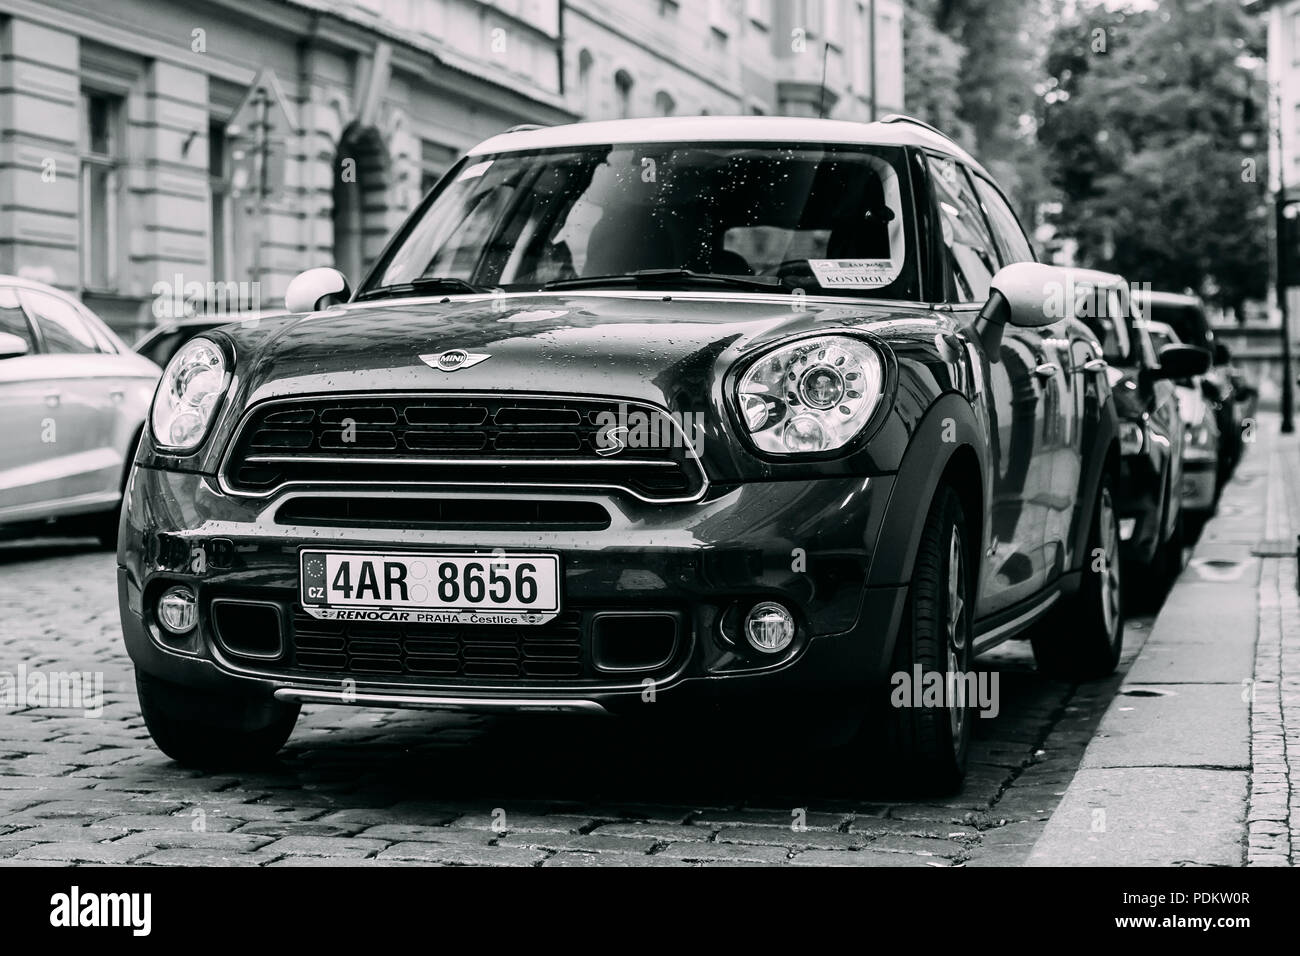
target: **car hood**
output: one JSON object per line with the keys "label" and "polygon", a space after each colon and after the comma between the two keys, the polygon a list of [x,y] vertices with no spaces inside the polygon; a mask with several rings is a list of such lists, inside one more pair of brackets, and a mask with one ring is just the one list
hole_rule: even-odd
{"label": "car hood", "polygon": [[[881,344],[888,368],[909,368],[908,385],[890,405],[877,458],[876,439],[846,457],[819,465],[820,473],[869,474],[892,468],[900,446],[898,439],[943,387],[946,365],[934,356],[937,332],[957,328],[952,318],[920,305],[879,301],[826,301],[774,295],[588,292],[393,300],[380,303],[355,303],[323,311],[220,330],[238,355],[231,390],[198,469],[214,471],[246,408],[266,400],[291,396],[375,392],[508,392],[612,398],[653,403],[673,413],[691,413],[704,429],[703,463],[716,481],[795,474],[804,464],[763,462],[724,436],[735,435],[728,413],[728,370],[747,357],[794,335],[854,328],[870,333]],[[449,372],[438,368],[433,357],[453,348],[486,358]]]}
{"label": "car hood", "polygon": [[[789,335],[850,325],[865,326],[885,339],[893,333],[906,335],[917,319],[934,315],[923,307],[888,303],[814,303],[783,296],[685,296],[662,294],[586,294],[391,300],[380,303],[357,303],[283,320],[255,345],[247,361],[240,360],[241,402],[245,406],[268,398],[298,394],[369,391],[501,391],[615,396],[650,401],[674,410],[700,410],[712,395],[716,372],[750,351]],[[449,372],[433,366],[433,356],[455,348],[485,358]],[[240,350],[240,329],[227,330]]]}

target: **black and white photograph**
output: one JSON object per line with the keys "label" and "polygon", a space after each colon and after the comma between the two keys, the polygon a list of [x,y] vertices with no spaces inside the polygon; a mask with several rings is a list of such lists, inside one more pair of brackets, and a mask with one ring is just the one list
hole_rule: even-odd
{"label": "black and white photograph", "polygon": [[[1046,894],[1044,868],[1081,882],[1057,931],[1179,929],[1227,940],[1270,921],[1264,870],[1300,863],[1300,443],[1295,429],[1300,315],[1300,0],[0,0],[0,880],[41,890],[22,923],[140,938],[183,916],[162,894],[341,893],[383,870],[524,868],[773,868],[888,893],[930,899],[910,920],[989,892],[957,875],[829,873],[840,868],[1000,869],[1008,890]],[[576,892],[572,876],[531,876],[525,893]],[[702,874],[655,889],[703,896]]]}

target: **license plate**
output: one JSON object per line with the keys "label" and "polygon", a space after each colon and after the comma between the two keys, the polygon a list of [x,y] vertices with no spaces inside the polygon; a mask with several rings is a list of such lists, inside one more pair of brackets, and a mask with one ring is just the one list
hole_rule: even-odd
{"label": "license plate", "polygon": [[541,624],[554,618],[560,609],[559,556],[533,553],[468,553],[392,552],[303,550],[300,554],[300,598],[305,613],[320,619],[374,621],[421,624],[459,623],[480,624]]}

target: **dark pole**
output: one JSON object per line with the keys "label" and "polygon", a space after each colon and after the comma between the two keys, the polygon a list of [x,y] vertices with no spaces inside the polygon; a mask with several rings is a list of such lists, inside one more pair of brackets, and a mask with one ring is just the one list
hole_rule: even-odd
{"label": "dark pole", "polygon": [[878,117],[877,92],[877,77],[876,22],[876,5],[875,0],[870,0],[868,7],[869,27],[869,38],[868,42],[870,57],[869,91],[870,103],[870,121],[876,121]]}
{"label": "dark pole", "polygon": [[1281,325],[1282,347],[1282,422],[1281,431],[1285,434],[1294,433],[1294,384],[1292,366],[1292,352],[1287,295],[1289,280],[1287,273],[1288,235],[1287,202],[1285,188],[1281,188],[1275,201],[1277,241],[1277,293]]}
{"label": "dark pole", "polygon": [[1282,341],[1282,434],[1294,433],[1294,378],[1292,368],[1292,346],[1289,325],[1289,311],[1287,297],[1289,278],[1287,274],[1289,235],[1287,212],[1286,169],[1284,155],[1284,144],[1280,126],[1280,106],[1279,102],[1278,157],[1278,191],[1275,202],[1275,219],[1277,255],[1276,282]]}

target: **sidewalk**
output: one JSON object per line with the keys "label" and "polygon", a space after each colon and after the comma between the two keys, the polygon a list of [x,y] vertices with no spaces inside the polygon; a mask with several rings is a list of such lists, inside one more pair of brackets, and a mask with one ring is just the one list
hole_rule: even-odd
{"label": "sidewalk", "polygon": [[1086,751],[1080,769],[1030,855],[1028,865],[1288,865],[1300,855],[1300,791],[1292,787],[1289,762],[1300,758],[1300,602],[1297,597],[1296,536],[1300,531],[1300,441],[1280,434],[1277,414],[1259,418],[1241,464],[1158,617],[1151,634],[1126,677]]}

